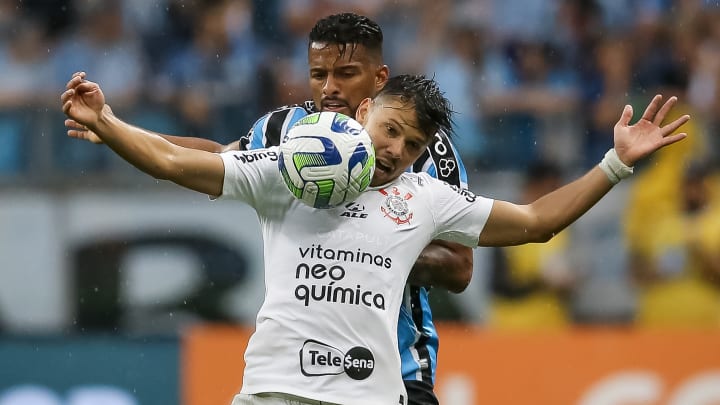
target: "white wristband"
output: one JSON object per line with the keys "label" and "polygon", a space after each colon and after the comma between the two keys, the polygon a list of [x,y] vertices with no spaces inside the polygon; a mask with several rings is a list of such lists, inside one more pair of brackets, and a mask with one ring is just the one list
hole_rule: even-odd
{"label": "white wristband", "polygon": [[633,168],[626,165],[620,160],[614,148],[609,150],[599,164],[599,166],[607,176],[609,180],[612,184],[616,184],[621,180],[626,178],[633,174]]}

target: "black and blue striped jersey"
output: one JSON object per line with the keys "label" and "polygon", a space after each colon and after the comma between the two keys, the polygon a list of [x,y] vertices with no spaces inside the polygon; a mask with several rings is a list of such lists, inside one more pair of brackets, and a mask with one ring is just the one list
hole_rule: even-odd
{"label": "black and blue striped jersey", "polygon": [[[402,365],[402,376],[405,381],[420,381],[434,386],[438,346],[438,335],[432,319],[432,314],[428,299],[428,288],[406,285],[398,323],[398,342]],[[290,128],[299,120],[307,115],[318,111],[312,101],[307,101],[302,104],[284,106],[268,113],[256,121],[247,134],[240,139],[240,150],[249,150],[277,146]],[[417,172],[425,172],[439,179],[460,187],[467,188],[467,173],[458,153],[445,134],[437,133],[433,142],[408,171]]]}

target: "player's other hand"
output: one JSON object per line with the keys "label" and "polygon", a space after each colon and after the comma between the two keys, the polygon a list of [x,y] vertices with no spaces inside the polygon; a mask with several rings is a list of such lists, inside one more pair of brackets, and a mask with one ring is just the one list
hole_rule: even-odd
{"label": "player's other hand", "polygon": [[633,125],[629,125],[634,112],[630,105],[626,105],[619,120],[614,127],[614,147],[621,161],[629,166],[633,166],[636,162],[661,148],[679,141],[687,137],[686,133],[672,134],[690,119],[689,115],[684,115],[668,124],[661,126],[664,119],[677,101],[676,97],[670,97],[661,107],[662,95],[656,95],[647,107],[640,120]]}
{"label": "player's other hand", "polygon": [[[70,137],[87,141],[96,144],[102,144],[103,142],[101,138],[94,132],[85,126],[72,119],[65,119],[65,125],[68,129],[67,134]],[[104,108],[104,112],[110,115],[114,115],[109,105],[105,104]]]}
{"label": "player's other hand", "polygon": [[68,129],[67,134],[69,137],[88,141],[95,144],[102,144],[103,142],[94,132],[90,130],[85,126],[71,119],[65,119],[65,125]]}
{"label": "player's other hand", "polygon": [[100,119],[105,103],[105,98],[98,84],[90,81],[85,80],[85,72],[76,72],[72,77],[66,86],[66,91],[62,93],[61,98],[62,110],[67,116],[77,124],[86,127],[94,127]]}

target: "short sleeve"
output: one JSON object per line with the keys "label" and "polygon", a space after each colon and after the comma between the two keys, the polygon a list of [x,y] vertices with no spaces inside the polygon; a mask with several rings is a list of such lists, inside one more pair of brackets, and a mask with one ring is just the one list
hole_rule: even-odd
{"label": "short sleeve", "polygon": [[442,182],[434,182],[431,196],[434,216],[437,232],[435,238],[458,243],[471,247],[477,247],[480,235],[489,217],[494,200],[477,195],[467,189]]}
{"label": "short sleeve", "polygon": [[231,151],[220,154],[223,160],[225,171],[222,194],[218,199],[232,199],[244,201],[255,208],[260,203],[259,198],[274,191],[280,179],[277,163],[279,154],[278,147],[260,149],[249,151]]}

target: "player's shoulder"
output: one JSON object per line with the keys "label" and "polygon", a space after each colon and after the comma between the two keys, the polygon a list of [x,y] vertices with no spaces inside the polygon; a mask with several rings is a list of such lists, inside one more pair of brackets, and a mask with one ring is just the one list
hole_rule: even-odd
{"label": "player's shoulder", "polygon": [[258,127],[258,124],[261,124],[261,128],[266,132],[276,127],[274,124],[284,123],[286,121],[291,122],[291,125],[298,120],[307,115],[315,112],[314,103],[311,101],[307,101],[301,104],[292,104],[279,107],[268,112],[257,120],[254,127]]}
{"label": "player's shoulder", "polygon": [[315,112],[315,104],[311,101],[306,101],[300,104],[285,105],[268,112],[257,120],[252,126],[247,134],[240,139],[241,149],[255,149],[278,145],[287,132],[296,122],[309,114]]}
{"label": "player's shoulder", "polygon": [[401,184],[405,187],[415,189],[415,190],[432,192],[432,189],[446,183],[443,181],[439,180],[427,172],[403,172],[398,179],[399,184]]}
{"label": "player's shoulder", "polygon": [[462,187],[467,187],[467,174],[463,163],[457,150],[454,146],[449,136],[440,130],[433,137],[433,139],[425,152],[416,161],[412,167],[412,171],[416,173],[423,172],[427,173],[431,176],[448,183]]}
{"label": "player's shoulder", "polygon": [[431,174],[426,172],[416,172],[418,173],[405,172],[400,175],[399,182],[409,189],[420,195],[426,195],[433,200],[439,195],[445,195],[450,196],[456,194],[466,198],[471,197],[474,202],[476,197],[467,187],[450,183],[446,181],[440,180]]}
{"label": "player's shoulder", "polygon": [[315,105],[312,100],[308,100],[304,102],[299,104],[288,104],[274,109],[267,112],[264,117],[270,116],[272,115],[281,114],[287,111],[294,111],[301,110],[305,112],[306,114],[310,114],[316,112]]}

